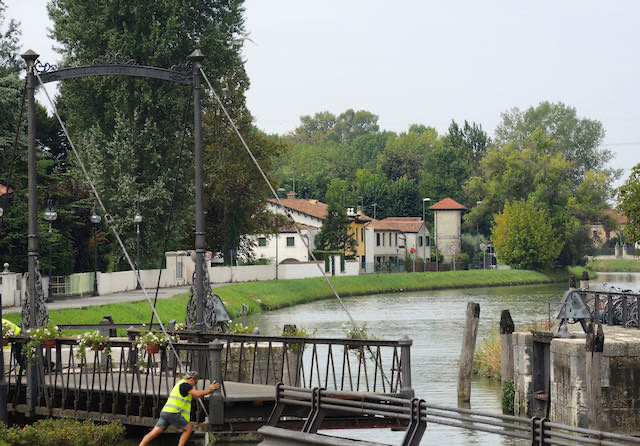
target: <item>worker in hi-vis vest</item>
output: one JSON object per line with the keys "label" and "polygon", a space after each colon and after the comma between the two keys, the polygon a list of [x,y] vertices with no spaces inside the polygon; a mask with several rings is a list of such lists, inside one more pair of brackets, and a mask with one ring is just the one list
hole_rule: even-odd
{"label": "worker in hi-vis vest", "polygon": [[[21,330],[19,326],[3,318],[2,321],[3,326],[7,327],[10,332],[12,333],[11,336],[15,336],[19,335]],[[5,350],[9,348],[9,346],[7,346],[3,348],[5,349]]]}
{"label": "worker in hi-vis vest", "polygon": [[209,389],[200,391],[196,389],[196,385],[199,375],[197,371],[190,371],[185,374],[180,381],[178,381],[171,391],[167,401],[160,414],[160,418],[155,426],[142,440],[138,446],[148,445],[151,440],[159,436],[170,424],[183,431],[179,441],[178,446],[184,446],[193,431],[193,427],[190,423],[191,405],[192,399],[201,397],[212,393],[219,388],[219,384],[215,380],[210,384]]}

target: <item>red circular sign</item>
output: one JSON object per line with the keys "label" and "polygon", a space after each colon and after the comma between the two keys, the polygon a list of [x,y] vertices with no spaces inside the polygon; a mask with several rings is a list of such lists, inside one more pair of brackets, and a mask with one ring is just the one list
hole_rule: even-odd
{"label": "red circular sign", "polygon": [[411,255],[412,254],[415,253],[415,248],[412,247],[410,250]]}

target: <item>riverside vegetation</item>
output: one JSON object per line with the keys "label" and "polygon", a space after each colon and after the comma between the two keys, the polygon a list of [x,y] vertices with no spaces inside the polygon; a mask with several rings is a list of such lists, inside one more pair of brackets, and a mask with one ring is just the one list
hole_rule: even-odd
{"label": "riverside vegetation", "polygon": [[[458,271],[394,274],[373,274],[343,277],[332,277],[331,281],[341,297],[444,289],[518,285],[559,282],[567,280],[570,274],[579,277],[584,269],[578,267],[556,272],[540,272],[521,270],[468,270]],[[215,289],[223,301],[230,316],[234,319],[238,318],[242,309],[242,304],[248,305],[253,314],[333,297],[333,293],[324,278],[251,282],[226,285]],[[106,314],[110,314],[117,323],[148,323],[150,316],[149,304],[145,301],[138,301],[70,309],[56,310],[50,312],[50,320],[56,324],[88,324],[97,323]],[[165,323],[171,320],[182,321],[185,317],[188,294],[184,293],[165,299],[158,299],[156,308]],[[11,313],[4,316],[13,322],[20,322],[20,313]]]}

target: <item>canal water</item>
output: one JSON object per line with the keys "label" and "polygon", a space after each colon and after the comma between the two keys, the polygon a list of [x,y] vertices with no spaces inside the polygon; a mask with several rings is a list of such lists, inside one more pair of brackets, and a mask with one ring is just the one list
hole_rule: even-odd
{"label": "canal water", "polygon": [[[547,318],[549,302],[558,302],[567,288],[565,284],[448,290],[357,297],[345,299],[346,306],[360,326],[366,325],[368,333],[382,339],[398,339],[406,335],[413,340],[412,354],[412,383],[417,397],[426,399],[430,403],[453,407],[457,407],[457,387],[458,365],[467,303],[471,301],[480,303],[480,322],[478,334],[478,346],[491,329],[498,329],[501,310],[509,309],[517,330]],[[262,334],[280,335],[285,324],[294,324],[316,333],[317,337],[344,337],[349,329],[348,318],[335,298],[258,315],[250,321],[259,327]],[[420,445],[523,445],[531,443],[490,434],[430,424]],[[478,378],[472,382],[471,409],[501,413],[501,391],[499,382]],[[389,444],[400,444],[405,432],[393,432],[387,429],[327,431],[328,434],[357,439],[366,439]],[[640,273],[600,273],[596,281],[636,291],[640,288]]]}

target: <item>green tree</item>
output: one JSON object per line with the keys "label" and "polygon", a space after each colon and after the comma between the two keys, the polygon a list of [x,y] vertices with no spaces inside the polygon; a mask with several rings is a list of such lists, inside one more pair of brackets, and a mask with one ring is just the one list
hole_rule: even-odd
{"label": "green tree", "polygon": [[501,261],[515,268],[539,270],[553,267],[564,243],[554,230],[552,223],[546,210],[537,208],[531,201],[519,200],[512,204],[507,201],[502,212],[495,217],[495,224],[492,230],[491,240]]}
{"label": "green tree", "polygon": [[605,135],[605,130],[599,121],[578,117],[576,109],[561,103],[552,103],[545,101],[534,107],[530,107],[524,111],[514,108],[502,114],[502,121],[496,129],[496,142],[499,147],[511,143],[521,149],[526,147],[530,138],[536,131],[540,131],[553,142],[548,148],[550,154],[560,153],[572,166],[571,176],[574,181],[580,181],[586,171],[591,170],[605,171],[613,177],[619,176],[620,172],[607,168],[607,164],[613,157],[611,150],[599,149]]}
{"label": "green tree", "polygon": [[[120,219],[116,224],[125,234],[126,243],[130,248],[135,238],[131,221],[139,197],[144,218],[142,228],[146,254],[143,258],[143,268],[148,258],[154,267],[160,258],[161,236],[164,232],[175,170],[180,150],[185,116],[191,118],[190,91],[173,83],[150,79],[109,76],[84,78],[65,81],[60,87],[58,108],[64,115],[72,136],[81,134],[89,147],[83,156],[90,152],[94,160],[85,159],[91,166],[92,178],[100,187],[110,213]],[[83,0],[52,0],[49,4],[49,13],[53,21],[52,35],[59,42],[63,66],[90,65],[95,59],[110,53],[133,57],[138,64],[170,68],[173,64],[185,64],[187,55],[197,48],[206,55],[202,68],[218,89],[220,79],[235,76],[242,64],[239,54],[242,45],[233,39],[244,32],[242,0],[197,0],[189,2],[188,8],[178,1],[157,2],[152,0],[130,2],[115,0],[96,8],[87,8]],[[187,138],[182,158],[183,169],[177,187],[177,195],[173,217],[173,235],[169,246],[184,248],[186,239],[192,234],[193,208],[191,141]],[[122,266],[120,254],[110,251],[112,267]],[[70,160],[70,171],[80,177],[76,160]],[[113,156],[107,161],[99,152],[101,147]],[[213,110],[205,95],[204,113]],[[244,102],[244,88],[235,99]],[[60,147],[60,159],[65,157],[65,147]],[[105,163],[105,169],[96,164],[98,159]]]}
{"label": "green tree", "polygon": [[486,155],[490,139],[482,129],[481,125],[474,123],[471,125],[465,120],[464,125],[461,129],[453,119],[444,138],[444,145],[449,146],[455,149],[460,157],[468,161],[472,166],[476,166],[479,161]]}
{"label": "green tree", "polygon": [[333,200],[328,203],[327,215],[320,231],[315,238],[315,242],[317,247],[324,250],[336,250],[349,254],[353,252],[356,246],[356,241],[353,234],[349,233],[349,219],[346,213],[346,208],[342,206],[339,200]]}
{"label": "green tree", "polygon": [[394,181],[401,177],[406,175],[408,178],[417,180],[420,176],[421,170],[425,156],[435,145],[438,137],[437,133],[434,129],[430,128],[420,133],[411,132],[394,137],[388,139],[385,149],[378,157],[378,167],[387,177],[390,181]]}
{"label": "green tree", "polygon": [[17,53],[19,46],[19,40],[21,33],[19,29],[19,23],[14,20],[10,20],[5,26],[5,14],[6,6],[4,0],[0,0],[0,30],[7,28],[4,32],[0,31],[0,77],[10,74],[17,74],[22,66],[21,60]]}
{"label": "green tree", "polygon": [[[372,172],[365,169],[361,169],[356,172],[355,192],[358,197],[362,197],[362,203],[364,204],[363,211],[366,215],[380,219],[390,215],[390,205],[389,201],[390,197],[388,189],[389,187],[386,176],[381,172]],[[374,203],[376,207],[374,211]]]}
{"label": "green tree", "polygon": [[617,189],[618,207],[618,211],[627,217],[627,223],[624,229],[624,234],[627,240],[635,242],[640,240],[640,164],[636,164],[624,184]]}
{"label": "green tree", "polygon": [[388,188],[389,196],[389,209],[382,212],[381,215],[402,217],[403,216],[413,216],[420,215],[421,211],[421,200],[419,196],[417,185],[415,179],[410,179],[406,176],[402,176],[392,183]]}
{"label": "green tree", "polygon": [[449,197],[459,202],[465,203],[466,196],[462,187],[472,173],[469,161],[462,156],[453,148],[440,143],[426,154],[423,161],[423,173],[420,183],[420,190],[423,191],[423,196],[434,197]]}

